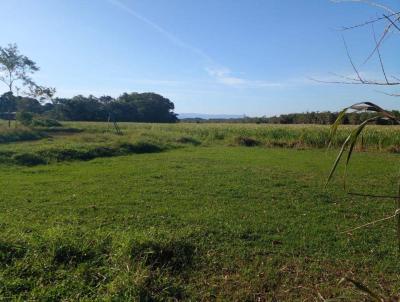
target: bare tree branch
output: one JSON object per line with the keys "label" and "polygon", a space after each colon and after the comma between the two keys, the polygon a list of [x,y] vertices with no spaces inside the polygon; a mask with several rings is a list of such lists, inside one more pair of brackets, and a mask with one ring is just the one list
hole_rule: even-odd
{"label": "bare tree branch", "polygon": [[346,41],[343,35],[342,37],[343,41],[346,51],[347,56],[357,76],[359,81],[362,83],[364,83],[364,82],[359,73],[351,57]]}
{"label": "bare tree branch", "polygon": [[397,22],[400,20],[400,17],[398,17],[395,21],[395,22],[389,17],[385,15],[384,16],[388,21],[389,19],[389,21],[400,33],[400,27],[396,24],[394,23]]}
{"label": "bare tree branch", "polygon": [[387,78],[385,70],[382,59],[381,54],[379,49],[377,40],[375,30],[373,25],[372,23],[372,27],[374,39],[377,49],[377,53],[379,58],[381,69],[387,84],[389,84],[388,78]]}
{"label": "bare tree branch", "polygon": [[311,80],[320,83],[332,84],[336,84],[355,85],[367,85],[386,86],[395,86],[400,85],[400,82],[388,82],[390,83],[376,81],[366,80],[358,81],[360,80],[354,79],[356,81],[352,82],[351,80],[349,81],[328,81],[315,79],[311,77],[308,78]]}
{"label": "bare tree branch", "polygon": [[[344,31],[355,29],[357,28],[366,26],[383,20],[387,18],[384,16],[382,17],[376,18],[372,20],[352,26],[346,27],[342,27],[341,30]],[[395,16],[400,15],[400,12],[395,12],[397,13],[393,13],[389,15],[388,16],[388,17],[392,17]]]}
{"label": "bare tree branch", "polygon": [[[374,19],[351,27],[344,28],[347,29],[352,29],[364,26],[371,23],[375,45],[372,51],[360,66],[365,65],[376,53],[379,59],[380,68],[384,78],[384,81],[368,79],[362,76],[359,67],[357,67],[350,53],[346,40],[342,34],[342,37],[347,56],[349,61],[356,76],[355,77],[340,75],[333,73],[332,74],[343,80],[339,80],[327,81],[310,78],[311,80],[322,83],[339,84],[362,85],[391,86],[400,85],[400,79],[394,76],[389,76],[396,81],[389,80],[389,78],[385,68],[384,61],[381,54],[381,47],[386,38],[395,30],[400,30],[400,28],[396,23],[400,21],[400,12],[396,12],[386,6],[373,2],[361,0],[331,0],[334,2],[360,2],[369,4],[380,8],[391,13]],[[377,37],[376,32],[374,27],[374,23],[383,20],[387,20],[390,22],[385,27],[379,39]],[[388,94],[386,95],[397,96],[397,94]],[[395,15],[395,20],[391,19],[394,17]]]}
{"label": "bare tree branch", "polygon": [[400,94],[393,93],[389,93],[381,91],[376,90],[376,92],[389,96],[394,97],[400,97]]}
{"label": "bare tree branch", "polygon": [[376,44],[375,48],[373,50],[368,56],[362,64],[363,65],[365,65],[372,57],[377,51],[379,47],[383,44],[384,40],[389,36],[387,35],[391,33],[390,31],[392,26],[390,23],[388,26],[386,26],[379,40]]}

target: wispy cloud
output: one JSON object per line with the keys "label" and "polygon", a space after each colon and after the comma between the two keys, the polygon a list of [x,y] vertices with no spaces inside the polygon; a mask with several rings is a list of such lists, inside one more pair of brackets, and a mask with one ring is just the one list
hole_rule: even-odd
{"label": "wispy cloud", "polygon": [[258,88],[267,87],[281,87],[285,85],[282,83],[257,80],[251,80],[241,77],[235,76],[231,70],[225,67],[213,68],[209,67],[205,69],[209,75],[216,79],[219,83],[231,86],[240,87]]}
{"label": "wispy cloud", "polygon": [[279,87],[284,85],[281,83],[277,83],[260,80],[251,80],[236,76],[234,74],[230,69],[219,64],[212,59],[209,55],[199,48],[193,46],[180,39],[175,35],[156,23],[150,20],[129,7],[119,0],[106,0],[111,4],[130,15],[148,25],[175,45],[187,50],[196,55],[201,59],[206,67],[204,68],[208,75],[218,83],[229,86],[240,87]]}
{"label": "wispy cloud", "polygon": [[200,49],[193,46],[185,42],[180,39],[175,35],[159,25],[145,17],[118,0],[106,0],[110,3],[125,12],[146,24],[151,27],[156,31],[169,40],[177,46],[181,47],[190,51],[206,61],[213,62],[213,61],[205,52]]}

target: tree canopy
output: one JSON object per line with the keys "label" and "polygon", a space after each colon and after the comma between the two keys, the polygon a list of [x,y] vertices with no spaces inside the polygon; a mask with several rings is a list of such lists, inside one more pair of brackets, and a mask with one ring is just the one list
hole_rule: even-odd
{"label": "tree canopy", "polygon": [[[20,94],[21,93],[25,95],[38,97],[42,99],[50,98],[55,94],[55,89],[38,85],[32,78],[31,75],[39,70],[39,68],[35,62],[26,56],[20,54],[16,44],[10,44],[6,47],[0,47],[0,81],[4,83],[7,87],[9,92]],[[23,86],[26,90],[22,91]]]}
{"label": "tree canopy", "polygon": [[56,98],[51,101],[41,104],[36,98],[28,97],[14,96],[11,91],[0,96],[0,112],[28,112],[45,115],[59,120],[80,121],[106,121],[110,119],[114,121],[123,122],[158,122],[165,123],[178,121],[176,115],[173,111],[175,106],[170,100],[156,93],[123,93],[120,97],[116,98],[108,96],[96,97],[92,95],[86,97],[82,95],[78,95],[71,98]]}

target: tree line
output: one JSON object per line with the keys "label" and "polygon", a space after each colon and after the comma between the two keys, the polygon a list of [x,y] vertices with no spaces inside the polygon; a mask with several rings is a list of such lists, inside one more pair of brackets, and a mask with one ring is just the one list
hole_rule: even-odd
{"label": "tree line", "polygon": [[[312,124],[329,125],[335,122],[339,115],[339,113],[337,112],[324,111],[326,112],[311,112],[299,113],[285,114],[268,117],[265,116],[261,117],[249,117],[226,119],[209,119],[209,120],[198,118],[191,118],[185,119],[182,121],[199,123],[206,122],[217,122],[244,123],[271,124]],[[359,124],[373,116],[373,114],[369,112],[350,112],[345,115],[342,124],[355,125]],[[374,121],[375,124],[386,125],[393,124],[393,121],[381,120]],[[400,112],[395,110],[390,112],[395,116],[400,117]]]}
{"label": "tree line", "polygon": [[177,118],[174,112],[174,104],[168,99],[156,93],[124,93],[117,98],[108,96],[96,97],[92,95],[87,97],[80,95],[75,96],[71,98],[54,98],[57,89],[39,85],[33,80],[32,75],[40,69],[34,61],[20,53],[16,44],[10,44],[5,47],[0,47],[0,81],[5,85],[9,91],[0,96],[0,118],[5,118],[9,120],[22,115],[17,113],[24,113],[23,116],[29,116],[29,114],[39,114],[45,117],[58,120],[81,121],[104,121],[109,120],[125,122],[175,122]]}
{"label": "tree line", "polygon": [[177,122],[177,115],[173,112],[174,104],[168,99],[156,93],[124,93],[117,98],[106,96],[97,97],[90,95],[87,97],[80,95],[75,96],[71,98],[55,98],[43,103],[35,98],[26,96],[15,96],[12,92],[8,92],[0,96],[0,114],[5,115],[16,112],[28,112],[40,115],[57,120],[72,121],[104,121],[111,120],[121,122]]}

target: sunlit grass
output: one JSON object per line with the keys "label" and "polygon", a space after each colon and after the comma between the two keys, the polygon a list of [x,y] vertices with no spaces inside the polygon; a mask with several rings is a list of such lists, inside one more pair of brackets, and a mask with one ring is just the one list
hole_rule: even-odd
{"label": "sunlit grass", "polygon": [[[319,292],[325,299],[342,296],[346,300],[360,300],[360,295],[349,288],[338,285],[338,281],[349,272],[378,292],[387,291],[395,292],[400,286],[394,223],[385,223],[347,235],[341,231],[392,213],[394,207],[389,200],[378,203],[373,199],[345,196],[337,178],[327,192],[322,188],[336,151],[248,147],[189,147],[159,153],[135,155],[28,167],[0,165],[0,296],[5,299],[36,300],[143,300],[164,301],[170,299],[193,301],[209,300],[238,301],[271,300],[286,301],[317,300]],[[390,194],[396,186],[397,155],[386,153],[359,153],[353,160],[350,178],[353,186],[361,191]]]}

